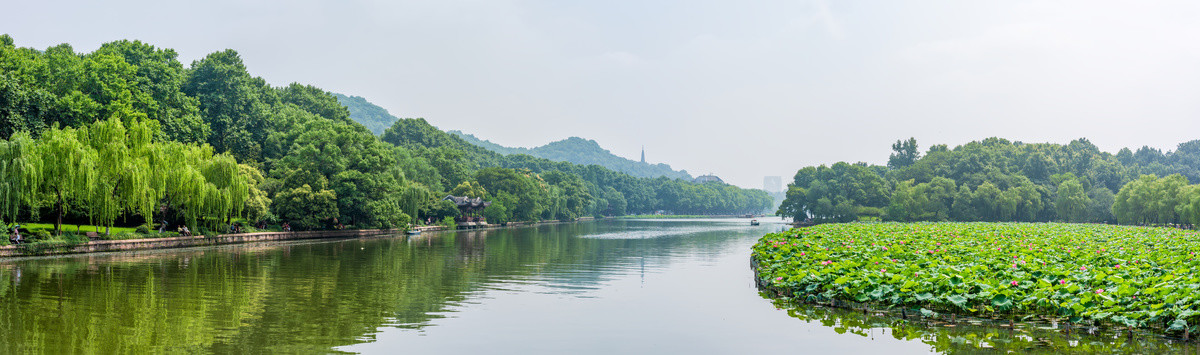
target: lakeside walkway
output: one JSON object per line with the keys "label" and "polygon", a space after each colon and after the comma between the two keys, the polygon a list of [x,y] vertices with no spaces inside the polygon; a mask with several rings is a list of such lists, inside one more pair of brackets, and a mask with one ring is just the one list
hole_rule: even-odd
{"label": "lakeside walkway", "polygon": [[47,253],[26,254],[22,246],[14,245],[0,246],[0,257],[13,257],[58,254],[90,253],[135,250],[175,248],[221,245],[273,241],[331,238],[361,237],[402,234],[405,230],[395,229],[376,229],[372,230],[339,230],[317,231],[268,232],[225,234],[210,237],[200,236],[189,236],[162,238],[151,238],[108,240],[95,240],[78,244],[68,244],[56,246],[39,246],[35,244],[30,245],[47,249]]}
{"label": "lakeside walkway", "polygon": [[[401,229],[368,229],[366,230],[338,230],[275,232],[264,232],[225,234],[210,237],[202,236],[187,236],[163,238],[151,238],[108,240],[93,240],[85,243],[52,245],[34,244],[0,246],[0,258],[34,256],[112,252],[138,250],[180,248],[291,240],[338,238],[352,238],[395,235],[403,235],[409,231]],[[589,221],[594,220],[589,217],[572,222],[550,221],[508,223],[507,226],[493,225],[479,226],[471,229],[493,229],[512,228]],[[420,226],[412,229],[418,232],[437,232],[445,230],[443,226]],[[36,251],[30,252],[27,246],[31,246]]]}

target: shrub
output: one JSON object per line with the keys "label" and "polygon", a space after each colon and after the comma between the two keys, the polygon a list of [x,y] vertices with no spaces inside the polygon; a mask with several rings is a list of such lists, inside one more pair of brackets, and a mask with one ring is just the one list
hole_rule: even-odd
{"label": "shrub", "polygon": [[47,240],[51,239],[51,231],[42,229],[37,229],[35,230],[29,230],[22,236],[29,242],[34,242]]}
{"label": "shrub", "polygon": [[135,229],[136,233],[143,234],[149,234],[150,232],[150,227],[147,225],[140,225]]}
{"label": "shrub", "polygon": [[448,216],[447,216],[442,219],[442,221],[438,224],[442,226],[447,230],[455,230],[456,228],[456,223],[454,219],[454,217]]}
{"label": "shrub", "polygon": [[110,237],[105,237],[105,239],[137,239],[145,237],[149,233],[133,232],[121,232],[119,233],[115,233]]}

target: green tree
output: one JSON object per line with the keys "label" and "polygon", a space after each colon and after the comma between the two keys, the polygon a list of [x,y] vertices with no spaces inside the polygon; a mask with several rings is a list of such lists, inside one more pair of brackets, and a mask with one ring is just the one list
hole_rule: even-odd
{"label": "green tree", "polygon": [[919,158],[919,149],[915,138],[910,138],[907,140],[897,140],[892,146],[893,153],[890,155],[887,166],[894,169],[906,167],[915,163]]}
{"label": "green tree", "polygon": [[1092,202],[1086,193],[1082,184],[1077,179],[1065,180],[1058,186],[1056,203],[1055,203],[1060,219],[1070,222],[1085,222],[1088,218],[1088,209]]}
{"label": "green tree", "polygon": [[488,197],[487,192],[477,181],[464,181],[450,191],[450,195],[458,196],[462,196],[474,198],[484,198]]}

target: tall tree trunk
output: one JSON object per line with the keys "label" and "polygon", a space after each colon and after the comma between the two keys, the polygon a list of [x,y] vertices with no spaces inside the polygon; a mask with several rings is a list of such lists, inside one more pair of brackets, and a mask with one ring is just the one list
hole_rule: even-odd
{"label": "tall tree trunk", "polygon": [[55,231],[56,235],[62,235],[61,230],[62,220],[64,212],[62,192],[60,191],[56,191],[57,201],[56,206],[57,220],[56,218]]}

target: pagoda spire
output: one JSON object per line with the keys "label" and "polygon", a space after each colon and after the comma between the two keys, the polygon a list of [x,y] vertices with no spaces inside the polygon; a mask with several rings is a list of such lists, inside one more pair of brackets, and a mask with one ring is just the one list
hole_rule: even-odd
{"label": "pagoda spire", "polygon": [[641,155],[641,163],[646,163],[644,147],[644,145],[642,146]]}

